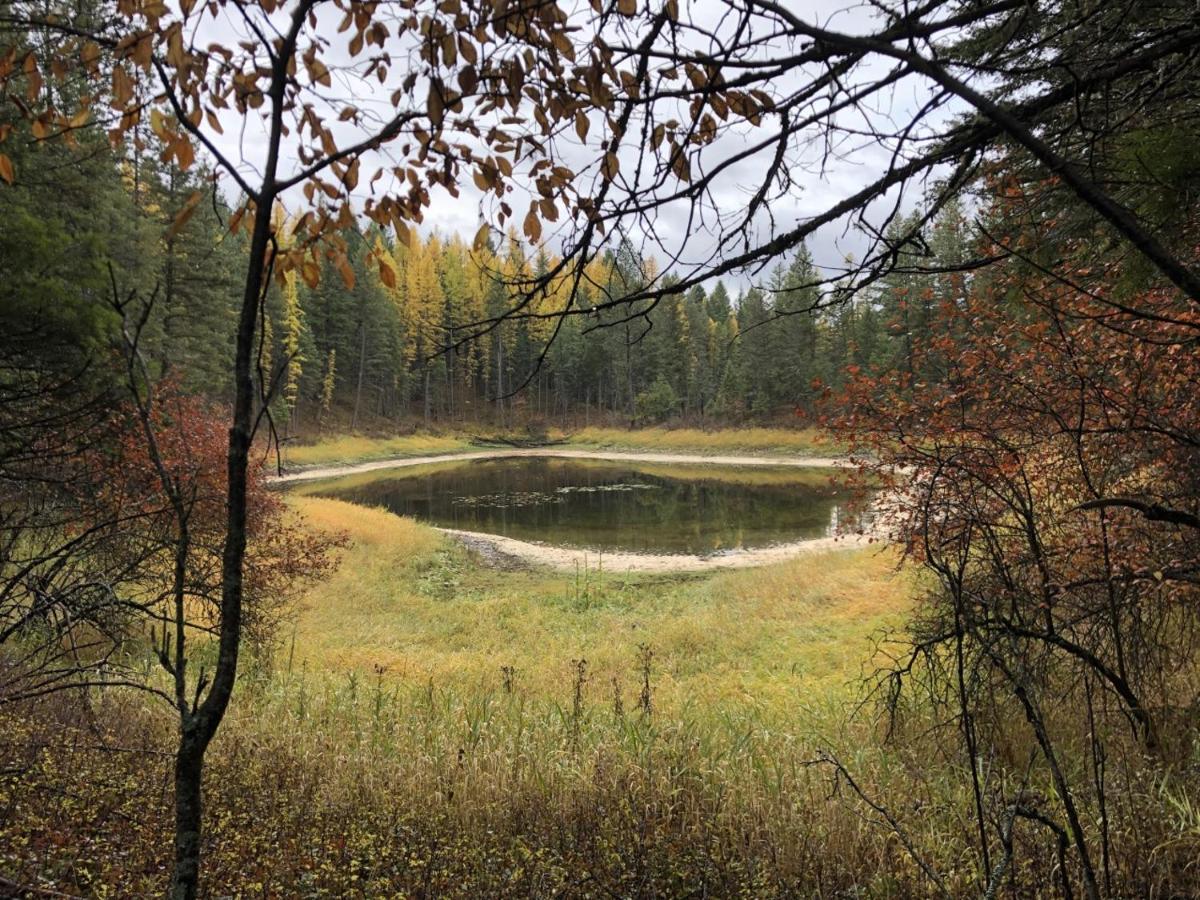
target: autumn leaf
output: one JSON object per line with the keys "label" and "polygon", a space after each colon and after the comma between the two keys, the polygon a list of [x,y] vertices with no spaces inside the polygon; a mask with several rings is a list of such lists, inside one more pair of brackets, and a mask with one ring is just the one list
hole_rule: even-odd
{"label": "autumn leaf", "polygon": [[8,155],[0,154],[0,177],[11,186],[14,182],[15,176],[13,165]]}
{"label": "autumn leaf", "polygon": [[326,87],[331,87],[332,83],[330,74],[327,66],[318,58],[314,57],[305,60],[310,80],[314,83],[322,85]]}
{"label": "autumn leaf", "polygon": [[610,151],[606,153],[602,163],[601,172],[606,181],[612,181],[619,172],[619,161],[615,153]]}
{"label": "autumn leaf", "polygon": [[385,258],[383,254],[377,255],[377,261],[380,280],[388,289],[395,289],[397,284],[396,274],[390,263]]}
{"label": "autumn leaf", "polygon": [[306,260],[302,265],[301,270],[301,276],[305,283],[310,289],[314,289],[318,286],[320,279],[320,269],[318,265],[310,260]]}
{"label": "autumn leaf", "polygon": [[524,232],[531,242],[537,243],[541,235],[541,224],[537,216],[534,208],[531,208],[524,219],[523,228]]}

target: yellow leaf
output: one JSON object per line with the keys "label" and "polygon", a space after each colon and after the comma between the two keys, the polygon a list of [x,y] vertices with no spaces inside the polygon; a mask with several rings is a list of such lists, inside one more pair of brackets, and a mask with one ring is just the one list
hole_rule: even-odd
{"label": "yellow leaf", "polygon": [[477,251],[482,250],[486,245],[490,232],[490,224],[484,223],[479,228],[473,240],[473,248]]}

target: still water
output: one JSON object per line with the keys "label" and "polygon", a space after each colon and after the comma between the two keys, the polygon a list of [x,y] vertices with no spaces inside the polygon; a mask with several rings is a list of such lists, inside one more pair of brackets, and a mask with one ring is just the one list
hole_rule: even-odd
{"label": "still water", "polygon": [[305,485],[303,492],[386,509],[436,526],[502,535],[522,540],[602,551],[705,554],[829,536],[845,511],[849,492],[833,480],[837,473],[832,470],[643,465],[619,462],[529,457],[467,461],[447,465],[390,469]]}

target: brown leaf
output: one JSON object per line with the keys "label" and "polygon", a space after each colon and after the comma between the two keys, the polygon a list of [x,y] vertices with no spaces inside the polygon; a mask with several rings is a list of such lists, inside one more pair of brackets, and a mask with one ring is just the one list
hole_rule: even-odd
{"label": "brown leaf", "polygon": [[615,153],[610,151],[606,153],[602,163],[601,172],[606,181],[610,181],[614,179],[619,172],[619,161]]}
{"label": "brown leaf", "polygon": [[305,283],[310,289],[314,289],[318,286],[320,279],[320,269],[318,265],[310,260],[306,260],[302,265],[301,270],[301,275]]}
{"label": "brown leaf", "polygon": [[390,289],[395,289],[397,283],[396,274],[389,261],[385,259],[385,254],[379,254],[377,259],[380,281]]}
{"label": "brown leaf", "polygon": [[14,183],[15,177],[14,169],[11,161],[7,155],[0,154],[0,177],[10,185]]}
{"label": "brown leaf", "polygon": [[524,219],[523,226],[523,231],[532,243],[537,243],[541,235],[541,224],[535,212],[534,208],[531,208]]}
{"label": "brown leaf", "polygon": [[675,156],[672,162],[672,170],[679,179],[686,182],[690,181],[690,165],[685,154],[680,150]]}
{"label": "brown leaf", "polygon": [[314,57],[306,62],[306,66],[311,81],[330,88],[332,83],[330,74],[328,68],[320,59]]}
{"label": "brown leaf", "polygon": [[194,161],[194,151],[190,142],[187,138],[181,137],[173,143],[173,150],[180,169],[186,171],[190,168]]}
{"label": "brown leaf", "polygon": [[340,275],[347,290],[353,290],[355,283],[355,276],[352,268],[348,260],[344,254],[339,254],[334,261],[336,267]]}

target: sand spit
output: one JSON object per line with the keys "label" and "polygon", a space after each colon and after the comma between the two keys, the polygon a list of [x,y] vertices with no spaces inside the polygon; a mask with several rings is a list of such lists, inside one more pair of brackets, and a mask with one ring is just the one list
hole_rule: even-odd
{"label": "sand spit", "polygon": [[476,550],[486,547],[500,558],[520,560],[530,565],[561,569],[598,569],[615,573],[638,572],[643,573],[700,572],[767,565],[786,561],[805,554],[855,549],[870,545],[872,540],[863,535],[822,538],[751,549],[730,550],[707,555],[651,554],[620,552],[607,553],[529,542],[498,535],[439,528],[438,530],[455,538]]}

